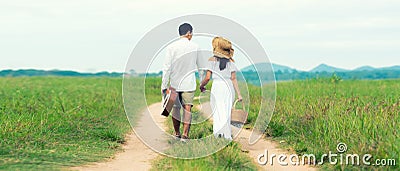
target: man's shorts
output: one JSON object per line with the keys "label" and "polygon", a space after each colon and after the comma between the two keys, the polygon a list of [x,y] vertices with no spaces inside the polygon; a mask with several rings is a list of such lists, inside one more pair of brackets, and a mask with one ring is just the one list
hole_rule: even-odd
{"label": "man's shorts", "polygon": [[178,96],[176,100],[175,101],[174,107],[180,108],[181,106],[185,105],[189,105],[193,106],[193,101],[195,93],[194,91],[189,91],[191,92],[177,92],[178,94]]}

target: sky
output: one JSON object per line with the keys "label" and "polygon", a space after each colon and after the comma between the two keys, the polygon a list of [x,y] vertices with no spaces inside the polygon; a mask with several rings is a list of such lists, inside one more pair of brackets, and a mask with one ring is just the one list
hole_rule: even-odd
{"label": "sky", "polygon": [[377,67],[400,65],[400,1],[395,0],[391,1],[381,0],[370,1],[366,0],[360,1],[343,0],[331,1],[302,0],[294,1],[281,0],[277,1],[256,0],[252,1],[217,1],[213,0],[193,1],[189,0],[183,1],[174,0],[170,1],[148,0],[144,1],[126,0],[56,0],[25,0],[15,0],[13,1],[0,1],[0,70],[9,69],[43,69],[48,70],[55,69],[85,72],[114,71],[121,72],[125,70],[126,63],[131,52],[139,40],[150,30],[165,21],[188,14],[211,14],[226,17],[244,26],[256,37],[265,49],[271,62],[295,68],[301,70],[309,70],[323,63],[346,69],[352,69],[365,65]]}

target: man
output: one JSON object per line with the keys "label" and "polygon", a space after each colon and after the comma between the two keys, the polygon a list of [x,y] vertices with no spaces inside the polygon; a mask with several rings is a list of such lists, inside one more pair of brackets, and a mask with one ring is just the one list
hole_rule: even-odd
{"label": "man", "polygon": [[[186,141],[188,138],[191,122],[191,110],[193,103],[194,93],[196,89],[196,79],[195,72],[197,69],[198,51],[199,49],[197,44],[191,42],[193,31],[192,25],[186,23],[179,25],[179,31],[180,39],[170,44],[166,49],[166,58],[164,63],[161,89],[164,94],[168,92],[168,82],[171,88],[175,89],[178,95],[172,110],[172,119],[176,138],[181,138],[181,140]],[[181,136],[180,128],[181,116],[180,111],[183,106],[183,133]]]}

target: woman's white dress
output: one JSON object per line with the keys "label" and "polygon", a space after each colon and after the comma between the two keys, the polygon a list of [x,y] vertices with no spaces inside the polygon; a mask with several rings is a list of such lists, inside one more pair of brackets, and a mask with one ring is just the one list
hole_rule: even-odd
{"label": "woman's white dress", "polygon": [[231,111],[235,96],[235,91],[231,79],[231,73],[237,71],[237,70],[233,62],[227,62],[227,67],[223,70],[219,70],[219,61],[209,61],[209,67],[208,69],[212,72],[212,76],[213,82],[211,90],[210,102],[212,110],[213,122],[213,134],[217,137],[223,137],[227,139],[232,140],[231,126],[230,127],[231,117]]}

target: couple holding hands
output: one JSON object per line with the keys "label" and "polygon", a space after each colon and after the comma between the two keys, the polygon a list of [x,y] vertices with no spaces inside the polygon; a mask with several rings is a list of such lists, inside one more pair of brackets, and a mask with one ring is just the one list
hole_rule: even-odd
{"label": "couple holding hands", "polygon": [[[199,56],[199,49],[198,45],[192,42],[193,28],[189,23],[184,23],[179,26],[179,31],[180,39],[170,44],[166,49],[166,58],[164,63],[161,88],[164,95],[169,94],[171,99],[177,99],[171,104],[172,112],[172,119],[175,133],[175,137],[185,141],[188,139],[192,117],[191,114],[191,109],[193,105],[193,100],[196,88],[196,80],[195,71],[199,68],[198,63],[202,62]],[[232,141],[232,136],[230,124],[231,122],[231,112],[236,93],[237,95],[237,100],[242,102],[242,97],[237,83],[236,74],[237,69],[234,63],[233,56],[234,50],[230,41],[222,37],[216,37],[212,39],[213,55],[207,60],[206,75],[200,85],[200,89],[203,93],[206,89],[205,87],[208,83],[212,75],[213,82],[211,90],[210,102],[212,110],[213,124],[213,133],[215,137],[222,137]],[[180,126],[182,120],[183,126],[183,133],[180,132]],[[183,107],[183,119],[180,112]]]}

